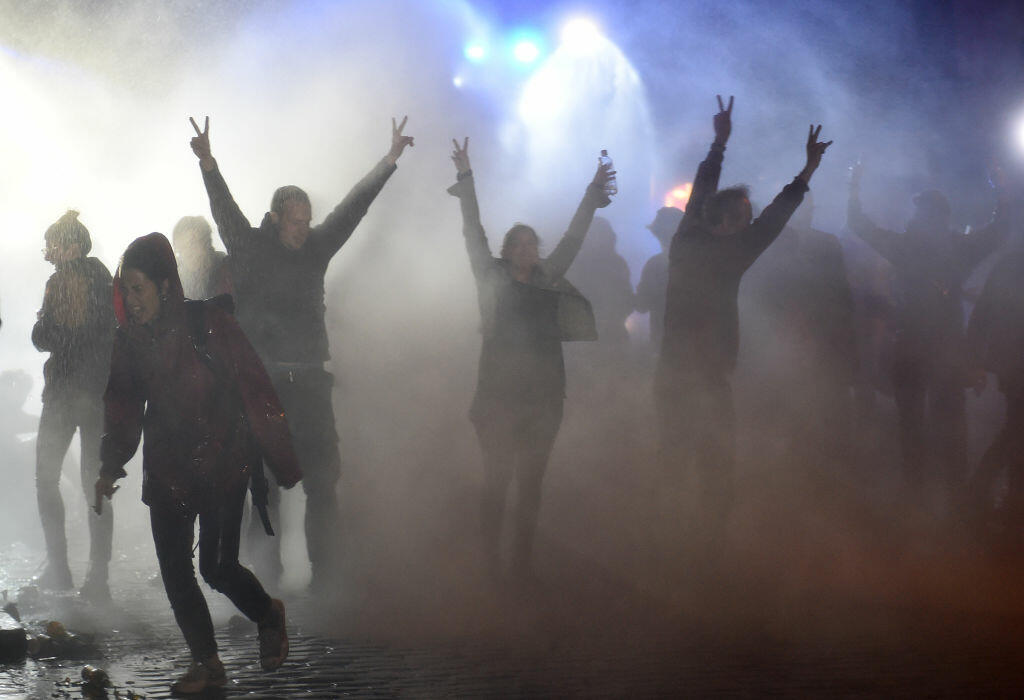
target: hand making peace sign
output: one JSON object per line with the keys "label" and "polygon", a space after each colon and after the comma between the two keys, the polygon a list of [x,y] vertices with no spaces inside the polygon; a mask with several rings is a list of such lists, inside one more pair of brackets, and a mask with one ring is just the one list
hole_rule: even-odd
{"label": "hand making peace sign", "polygon": [[715,134],[715,143],[725,146],[731,133],[731,113],[734,101],[734,97],[730,95],[729,100],[728,107],[724,106],[721,95],[716,95],[720,112],[713,117],[713,123]]}
{"label": "hand making peace sign", "polygon": [[190,145],[194,153],[199,159],[201,167],[205,170],[211,170],[214,164],[209,138],[209,117],[206,115],[204,128],[201,132],[196,122],[191,116],[189,119],[197,135],[190,140]]}
{"label": "hand making peace sign", "polygon": [[464,138],[464,142],[461,149],[456,139],[452,139],[454,150],[451,157],[457,169],[457,174],[461,175],[470,171],[471,169],[468,153],[468,136]]}
{"label": "hand making peace sign", "polygon": [[407,146],[414,147],[414,137],[405,135],[402,133],[409,117],[405,116],[400,125],[396,125],[396,120],[392,117],[392,142],[391,149],[385,158],[393,164],[395,164],[402,153]]}

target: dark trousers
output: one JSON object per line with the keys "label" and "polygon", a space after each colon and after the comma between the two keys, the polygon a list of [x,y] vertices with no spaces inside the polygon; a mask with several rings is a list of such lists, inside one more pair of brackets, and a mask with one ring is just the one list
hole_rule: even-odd
{"label": "dark trousers", "polygon": [[[316,368],[290,372],[272,372],[271,379],[287,416],[296,456],[303,471],[302,486],[306,496],[305,529],[308,556],[313,570],[314,583],[328,581],[335,572],[339,526],[336,486],[340,476],[341,464],[332,398],[333,376],[327,372]],[[280,551],[280,537],[267,537],[258,516],[254,514],[247,538],[254,567],[267,577],[278,579],[282,570]],[[268,474],[269,496],[268,514],[280,536],[280,493],[272,475]]]}
{"label": "dark trousers", "polygon": [[256,577],[238,561],[240,531],[245,492],[243,487],[220,502],[205,508],[199,513],[186,513],[171,506],[155,506],[150,508],[151,524],[156,552],[165,589],[177,622],[195,661],[202,661],[217,653],[213,627],[206,601],[195,577],[192,556],[195,520],[199,519],[199,570],[205,581],[214,589],[225,594],[244,615],[254,622],[259,622],[270,610],[271,600]]}
{"label": "dark trousers", "polygon": [[[83,395],[48,398],[43,404],[37,439],[36,481],[38,506],[42,524],[49,563],[61,567],[67,566],[67,545],[65,529],[65,508],[59,488],[62,464],[76,429],[80,434],[81,456],[81,486],[87,502],[92,503],[95,483],[100,469],[99,451],[103,424],[103,404],[99,397]],[[87,518],[90,536],[90,572],[106,577],[106,569],[111,557],[113,521],[112,507],[107,503],[101,517],[90,511]]]}
{"label": "dark trousers", "polygon": [[965,396],[962,374],[958,370],[933,368],[924,360],[901,358],[893,366],[893,392],[898,411],[902,459],[905,477],[911,489],[920,489],[930,482],[937,482],[951,492],[965,479],[967,463],[967,438]]}
{"label": "dark trousers", "polygon": [[1008,525],[1019,533],[1024,526],[1024,393],[1018,391],[1006,394],[1006,415],[1003,427],[983,456],[968,485],[968,496],[973,514],[983,519],[992,511],[994,504],[993,488],[1001,473],[1006,472],[1008,487],[1005,504],[1005,512]]}
{"label": "dark trousers", "polygon": [[659,387],[655,397],[659,423],[661,460],[670,472],[683,473],[688,469],[694,469],[698,479],[700,516],[711,537],[716,538],[723,534],[734,500],[735,444],[735,416],[729,379],[725,375],[709,377],[689,377],[672,385]]}
{"label": "dark trousers", "polygon": [[496,569],[500,558],[500,536],[507,490],[514,475],[517,481],[517,498],[512,559],[512,569],[521,572],[530,568],[533,544],[541,502],[541,487],[551,451],[560,428],[563,410],[563,400],[559,397],[541,402],[527,402],[477,401],[472,416],[482,453],[485,473],[481,502],[481,519],[484,554],[489,566]]}

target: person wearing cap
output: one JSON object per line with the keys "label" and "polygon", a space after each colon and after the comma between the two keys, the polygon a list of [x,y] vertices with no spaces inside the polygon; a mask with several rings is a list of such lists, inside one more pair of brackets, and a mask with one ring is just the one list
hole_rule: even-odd
{"label": "person wearing cap", "polygon": [[[32,342],[39,351],[51,353],[44,366],[44,385],[37,441],[36,492],[47,552],[46,568],[36,581],[42,589],[69,590],[74,586],[68,560],[64,505],[59,487],[62,464],[76,430],[81,438],[81,484],[88,500],[92,484],[100,470],[99,450],[103,426],[103,394],[116,323],[111,298],[112,275],[99,259],[87,256],[92,246],[90,233],[80,220],[78,211],[68,211],[46,230],[44,256],[56,269],[45,286],[42,306],[32,331]],[[108,572],[112,544],[113,514],[108,510],[102,517],[88,517],[90,539],[89,568],[80,592],[85,598],[101,602],[109,599]]]}
{"label": "person wearing cap", "polygon": [[934,486],[947,489],[946,497],[965,478],[967,465],[967,438],[965,392],[970,378],[966,360],[961,287],[977,265],[1000,245],[1007,232],[1004,190],[998,178],[994,180],[998,203],[991,224],[965,235],[952,230],[950,220],[951,208],[945,196],[936,190],[927,190],[913,197],[914,210],[902,234],[879,228],[863,212],[860,199],[861,164],[853,168],[848,210],[848,228],[892,264],[896,285],[902,292],[896,306],[896,339],[891,370],[894,398],[898,409],[902,467],[907,486],[921,497]]}
{"label": "person wearing cap", "polygon": [[646,227],[658,241],[661,246],[661,252],[648,259],[642,270],[635,294],[635,310],[643,314],[649,312],[650,346],[656,351],[660,348],[664,329],[665,296],[668,280],[668,251],[671,240],[683,216],[683,212],[679,208],[666,206],[658,210],[653,221]]}

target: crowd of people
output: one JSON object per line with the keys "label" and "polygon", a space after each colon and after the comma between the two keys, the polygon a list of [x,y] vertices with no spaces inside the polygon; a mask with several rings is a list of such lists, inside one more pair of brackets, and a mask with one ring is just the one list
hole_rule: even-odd
{"label": "crowd of people", "polygon": [[[844,458],[862,398],[882,374],[897,405],[903,475],[910,493],[942,488],[949,509],[977,522],[993,516],[992,484],[1008,474],[1009,492],[1001,512],[1012,532],[1024,523],[1024,470],[1018,465],[1024,408],[1024,292],[1021,254],[1006,255],[995,268],[965,324],[964,281],[1008,237],[1005,190],[997,180],[998,207],[991,223],[967,235],[952,230],[948,200],[936,190],[919,194],[904,233],[885,231],[868,220],[860,203],[860,167],[854,170],[849,199],[849,230],[881,256],[892,275],[893,295],[854,273],[839,237],[812,228],[809,184],[830,144],[812,124],[806,137],[804,166],[756,218],[746,187],[718,188],[732,123],[733,98],[719,99],[710,150],[697,169],[686,210],[662,207],[648,227],[663,249],[646,263],[634,294],[627,265],[614,254],[615,232],[596,212],[611,203],[612,166],[600,163],[558,244],[543,258],[536,229],[519,222],[506,231],[495,257],[482,224],[467,139],[452,142],[456,181],[447,191],[459,201],[470,268],[476,283],[482,338],[475,394],[469,412],[484,464],[479,533],[482,568],[492,580],[530,581],[544,474],[562,422],[567,370],[562,343],[585,340],[613,350],[631,342],[624,322],[632,311],[649,313],[658,460],[667,470],[697,474],[701,548],[710,556],[723,545],[735,493],[736,411],[732,386],[744,323],[741,296],[747,294],[766,333],[801,359],[801,382],[787,392],[794,459],[837,463]],[[414,139],[393,119],[391,148],[316,227],[309,196],[294,184],[278,188],[258,227],[237,206],[212,151],[208,118],[191,139],[224,253],[214,250],[211,225],[200,215],[181,218],[169,240],[158,232],[139,237],[126,249],[113,276],[90,252],[90,233],[71,211],[45,231],[46,260],[54,265],[31,341],[48,354],[37,446],[37,496],[48,557],[40,586],[71,591],[63,504],[58,487],[61,464],[76,430],[80,431],[82,485],[96,513],[89,518],[90,566],[80,593],[91,600],[107,601],[115,485],[144,438],[142,499],[148,506],[163,585],[194,661],[173,689],[189,694],[226,683],[206,602],[195,578],[191,554],[197,520],[200,575],[258,626],[262,666],[272,671],[288,654],[284,604],[267,593],[260,580],[276,583],[282,572],[279,538],[263,536],[279,518],[280,493],[300,482],[306,495],[305,533],[314,593],[328,590],[337,577],[338,483],[342,464],[332,393],[324,279],[330,262],[353,233]],[[975,470],[968,465],[965,391],[982,385],[987,371],[995,374],[1008,403],[1006,425]],[[506,496],[513,478],[517,485],[510,563],[504,566],[501,546]],[[238,561],[243,533],[250,539],[251,571]],[[251,532],[241,532],[248,491],[253,512]],[[575,262],[585,281],[574,286],[566,277]]]}

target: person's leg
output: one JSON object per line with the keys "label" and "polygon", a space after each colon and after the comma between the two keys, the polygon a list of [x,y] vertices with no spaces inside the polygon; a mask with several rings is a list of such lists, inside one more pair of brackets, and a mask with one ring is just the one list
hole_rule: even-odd
{"label": "person's leg", "polygon": [[333,376],[329,373],[317,370],[291,375],[290,381],[280,380],[275,385],[280,384],[279,394],[287,416],[296,454],[304,474],[302,484],[306,496],[305,531],[308,554],[312,570],[311,588],[315,591],[329,591],[337,588],[339,541],[339,515],[336,488],[342,470],[332,398]]}
{"label": "person's leg", "polygon": [[723,538],[734,500],[735,442],[735,420],[731,389],[727,378],[719,377],[696,383],[691,388],[701,407],[700,415],[690,414],[699,433],[695,437],[695,466],[699,479],[701,520],[706,528],[707,540],[710,546],[716,546]]}
{"label": "person's leg", "polygon": [[37,439],[36,460],[36,488],[38,505],[47,551],[47,567],[40,580],[40,586],[64,591],[73,587],[68,563],[64,505],[59,487],[63,460],[75,430],[75,426],[66,403],[55,399],[51,399],[43,403]]}
{"label": "person's leg", "polygon": [[951,498],[966,478],[967,464],[967,445],[966,400],[962,374],[954,370],[946,370],[933,377],[928,390],[928,437],[937,470],[937,481],[943,489],[945,498]]}
{"label": "person's leg", "polygon": [[516,469],[518,497],[516,513],[516,525],[513,548],[512,569],[517,575],[526,576],[530,574],[534,539],[540,510],[542,481],[561,424],[563,409],[563,402],[559,399],[549,404],[535,407],[522,416],[523,424],[517,436],[521,443],[517,448],[520,458]]}
{"label": "person's leg", "polygon": [[901,449],[904,477],[909,488],[921,495],[921,491],[924,485],[926,456],[925,413],[926,390],[924,378],[924,369],[919,361],[903,358],[894,363],[892,375],[893,395],[898,411]]}
{"label": "person's leg", "polygon": [[248,506],[250,516],[246,534],[246,551],[254,572],[261,581],[273,588],[279,584],[283,571],[280,550],[282,527],[280,515],[281,492],[268,468],[262,465],[262,459],[259,467],[264,469],[268,487],[267,494],[268,498],[267,509],[268,516],[275,530],[275,536],[268,536],[257,510],[250,502]]}
{"label": "person's leg", "polygon": [[199,569],[204,580],[214,589],[226,595],[239,610],[252,621],[258,622],[265,618],[270,608],[271,599],[255,575],[239,563],[238,558],[242,514],[247,490],[243,487],[228,495],[218,507],[205,511],[199,515]]}
{"label": "person's leg", "polygon": [[484,479],[480,502],[481,534],[482,553],[486,572],[492,576],[497,576],[500,571],[501,529],[504,516],[506,495],[515,464],[514,428],[511,413],[497,404],[473,417],[474,426],[481,451],[484,470]]}
{"label": "person's leg", "polygon": [[192,554],[195,514],[188,515],[170,507],[154,506],[149,509],[155,549],[165,590],[176,620],[195,661],[202,662],[217,655],[217,649],[212,622],[206,601],[195,577]]}
{"label": "person's leg", "polygon": [[[90,533],[90,561],[88,573],[82,589],[83,595],[109,600],[108,569],[112,554],[113,504],[109,501],[104,504],[102,514],[97,516],[90,507],[87,511],[88,525]],[[94,498],[94,485],[100,471],[100,444],[103,428],[103,405],[101,399],[94,397],[80,397],[76,404],[76,416],[80,431],[82,488],[88,506],[92,505]]]}

